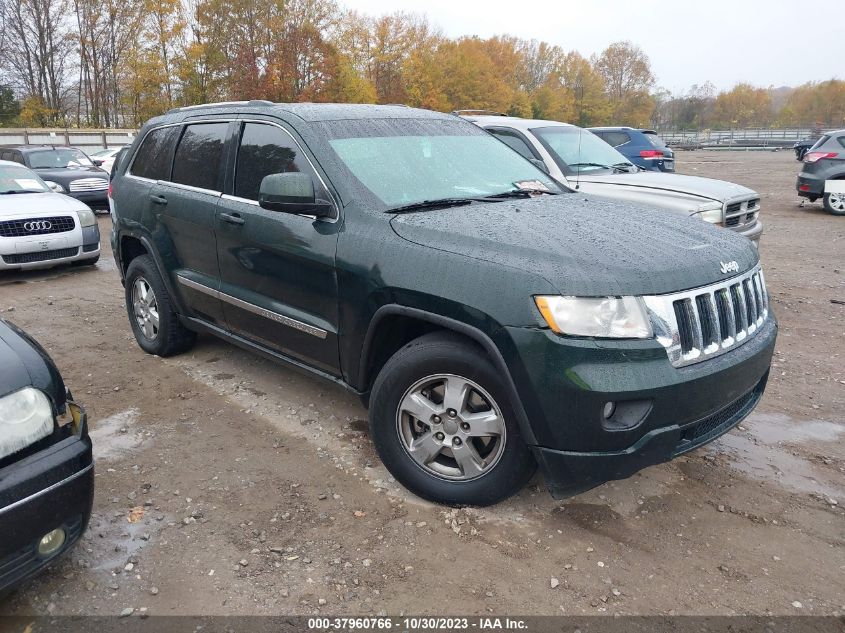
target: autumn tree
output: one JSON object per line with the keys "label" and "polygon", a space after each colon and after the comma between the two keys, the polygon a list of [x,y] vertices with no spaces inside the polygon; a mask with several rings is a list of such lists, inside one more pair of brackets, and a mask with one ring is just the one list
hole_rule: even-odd
{"label": "autumn tree", "polygon": [[595,70],[604,78],[605,92],[611,106],[611,119],[615,124],[644,125],[648,122],[654,105],[650,92],[655,80],[651,70],[650,61],[642,49],[627,41],[612,43],[599,55],[592,60]]}
{"label": "autumn tree", "polygon": [[834,79],[821,82],[811,82],[795,88],[788,96],[784,107],[779,114],[778,121],[784,125],[813,125],[837,128],[845,127],[845,81]]}
{"label": "autumn tree", "polygon": [[713,125],[721,127],[746,127],[767,125],[772,119],[771,105],[771,98],[766,89],[755,87],[747,83],[740,83],[730,90],[721,93],[716,97],[713,110]]}
{"label": "autumn tree", "polygon": [[603,77],[586,58],[574,51],[565,55],[562,61],[560,73],[561,83],[571,92],[573,99],[573,116],[571,122],[583,127],[603,124],[610,121],[611,109],[610,104],[605,93],[605,86]]}

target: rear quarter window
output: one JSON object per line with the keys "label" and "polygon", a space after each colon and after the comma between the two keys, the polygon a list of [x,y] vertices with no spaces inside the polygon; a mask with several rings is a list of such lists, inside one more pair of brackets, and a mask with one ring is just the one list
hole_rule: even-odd
{"label": "rear quarter window", "polygon": [[660,149],[666,148],[665,142],[654,132],[643,132],[643,134],[650,144],[654,147]]}
{"label": "rear quarter window", "polygon": [[[173,151],[180,128],[175,126],[151,130],[147,135],[141,145],[130,168],[130,175],[157,180],[168,180],[170,176],[170,170]],[[117,160],[113,172],[117,171]]]}
{"label": "rear quarter window", "polygon": [[601,138],[611,145],[613,147],[618,147],[630,141],[630,136],[626,132],[618,131],[606,131],[601,133]]}

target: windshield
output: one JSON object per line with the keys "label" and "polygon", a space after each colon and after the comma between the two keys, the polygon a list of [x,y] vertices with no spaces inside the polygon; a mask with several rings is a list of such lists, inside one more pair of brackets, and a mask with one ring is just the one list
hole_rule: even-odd
{"label": "windshield", "polygon": [[89,158],[80,150],[73,148],[57,148],[59,149],[43,150],[28,153],[27,156],[30,168],[36,169],[70,168],[88,166],[94,165]]}
{"label": "windshield", "polygon": [[627,167],[632,165],[622,154],[607,143],[591,132],[574,126],[550,126],[552,127],[535,128],[531,131],[552,156],[563,173],[567,175],[574,175],[578,173],[602,171],[616,167]]}
{"label": "windshield", "polygon": [[90,155],[93,158],[108,158],[112,156],[117,153],[118,149],[111,148],[109,149],[103,149],[95,152]]}
{"label": "windshield", "polygon": [[23,166],[13,165],[0,165],[0,194],[24,192],[42,192],[50,190],[40,177],[30,170]]}
{"label": "windshield", "polygon": [[429,200],[484,197],[521,189],[547,189],[558,194],[561,190],[550,177],[505,145],[478,127],[464,121],[405,119],[370,119],[364,120],[331,121],[323,124],[332,148],[355,179],[387,208],[401,206]]}

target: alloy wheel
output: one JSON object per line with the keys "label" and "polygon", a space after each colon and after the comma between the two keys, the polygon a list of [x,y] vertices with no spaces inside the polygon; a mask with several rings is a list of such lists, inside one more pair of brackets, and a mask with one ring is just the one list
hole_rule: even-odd
{"label": "alloy wheel", "polygon": [[396,414],[397,428],[403,447],[416,464],[429,473],[448,480],[468,481],[482,476],[494,468],[503,454],[506,441],[506,424],[500,408],[489,394],[480,385],[464,377],[448,374],[427,376],[410,387],[401,400]]}
{"label": "alloy wheel", "polygon": [[145,338],[151,341],[157,337],[159,329],[159,315],[157,299],[151,286],[147,280],[142,277],[138,277],[134,282],[132,292],[132,300],[134,315],[137,323]]}

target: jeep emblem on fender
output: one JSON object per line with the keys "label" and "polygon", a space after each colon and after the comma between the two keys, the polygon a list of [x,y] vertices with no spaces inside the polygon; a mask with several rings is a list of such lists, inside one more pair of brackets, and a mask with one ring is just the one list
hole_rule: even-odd
{"label": "jeep emblem on fender", "polygon": [[24,229],[29,232],[40,231],[45,231],[51,229],[52,225],[50,221],[32,221],[24,223]]}
{"label": "jeep emblem on fender", "polygon": [[728,262],[720,262],[720,271],[724,274],[731,272],[738,272],[739,268],[737,261],[730,261]]}

